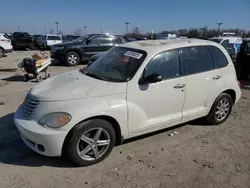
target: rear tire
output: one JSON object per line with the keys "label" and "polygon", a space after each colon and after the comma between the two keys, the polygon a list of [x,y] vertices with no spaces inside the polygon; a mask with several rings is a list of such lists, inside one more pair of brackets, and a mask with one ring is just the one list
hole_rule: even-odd
{"label": "rear tire", "polygon": [[4,57],[4,49],[2,48],[0,48],[0,58],[3,57]]}
{"label": "rear tire", "polygon": [[232,109],[233,103],[232,97],[229,94],[225,93],[221,93],[217,98],[214,103],[209,113],[206,118],[206,119],[208,122],[214,124],[212,125],[217,125],[221,124],[226,121],[230,114]]}
{"label": "rear tire", "polygon": [[80,56],[75,52],[69,52],[66,54],[65,61],[66,65],[71,66],[75,66],[79,64],[80,60]]}
{"label": "rear tire", "polygon": [[[114,146],[115,146],[116,138],[115,130],[110,123],[104,120],[100,119],[95,119],[83,122],[73,128],[72,133],[65,148],[68,156],[71,161],[76,164],[80,166],[87,166],[95,164],[105,159],[111,152]],[[98,137],[98,130],[100,133]]]}

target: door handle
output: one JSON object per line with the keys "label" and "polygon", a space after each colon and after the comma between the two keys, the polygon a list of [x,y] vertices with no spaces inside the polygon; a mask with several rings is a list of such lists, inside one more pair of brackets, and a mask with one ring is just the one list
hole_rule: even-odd
{"label": "door handle", "polygon": [[178,84],[174,86],[175,89],[179,89],[185,87],[185,84]]}
{"label": "door handle", "polygon": [[216,75],[216,76],[212,78],[215,80],[217,80],[221,78],[221,76],[220,75]]}

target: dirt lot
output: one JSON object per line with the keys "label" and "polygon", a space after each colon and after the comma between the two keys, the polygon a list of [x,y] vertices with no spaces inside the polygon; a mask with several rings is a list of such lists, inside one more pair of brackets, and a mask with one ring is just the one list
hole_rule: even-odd
{"label": "dirt lot", "polygon": [[[114,188],[123,187],[142,187],[149,188],[153,187],[188,188],[250,188],[250,90],[249,83],[242,83],[242,97],[240,101],[234,108],[232,114],[226,123],[219,126],[202,125],[200,120],[193,122],[128,141],[122,145],[115,148],[110,156],[104,161],[96,165],[88,167],[77,168],[65,160],[58,158],[50,158],[39,155],[27,148],[21,140],[13,122],[13,114],[18,106],[22,103],[25,92],[37,83],[33,82],[23,82],[22,72],[18,71],[11,72],[2,69],[16,68],[21,59],[28,56],[34,52],[15,52],[0,60],[0,94],[0,188],[25,187],[49,187],[53,188],[72,187],[110,187]],[[70,70],[75,68],[54,66],[50,69],[53,74]],[[172,136],[168,136],[173,130],[179,133]]]}

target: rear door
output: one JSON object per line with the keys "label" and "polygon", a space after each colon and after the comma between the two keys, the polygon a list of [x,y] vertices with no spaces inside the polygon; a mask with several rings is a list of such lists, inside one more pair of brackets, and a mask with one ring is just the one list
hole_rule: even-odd
{"label": "rear door", "polygon": [[220,69],[216,69],[212,55],[207,46],[196,46],[192,47],[188,47],[180,49],[180,57],[182,65],[184,69],[184,73],[186,76],[186,93],[185,100],[183,108],[183,117],[184,121],[188,121],[194,119],[207,115],[210,109],[211,105],[219,94],[224,86],[222,77],[222,73]]}

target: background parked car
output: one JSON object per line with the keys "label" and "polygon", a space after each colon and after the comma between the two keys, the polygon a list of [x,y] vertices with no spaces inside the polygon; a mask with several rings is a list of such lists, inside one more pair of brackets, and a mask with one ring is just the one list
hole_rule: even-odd
{"label": "background parked car", "polygon": [[39,47],[38,43],[37,42],[37,41],[39,38],[40,37],[43,35],[33,35],[34,46],[37,47]]}
{"label": "background parked car", "polygon": [[90,58],[88,62],[88,67],[90,65],[96,60],[104,54],[106,52],[101,52],[99,53],[94,55]]}
{"label": "background parked car", "polygon": [[240,50],[237,56],[235,64],[236,71],[237,77],[240,81],[241,80],[247,79],[250,73],[250,40],[244,40],[240,47]]}
{"label": "background parked car", "polygon": [[48,34],[46,35],[44,35],[39,38],[39,40],[37,40],[38,45],[41,47],[45,48],[45,49],[49,48],[54,45],[56,44],[60,44],[62,43],[62,39],[60,35],[56,35]]}
{"label": "background parked car", "polygon": [[13,48],[11,44],[11,41],[6,34],[0,33],[0,58],[4,56],[5,53],[12,52]]}
{"label": "background parked car", "polygon": [[29,33],[25,32],[14,32],[12,36],[10,37],[11,41],[12,44],[14,49],[26,48],[33,49],[34,47],[34,40],[33,38]]}
{"label": "background parked car", "polygon": [[122,36],[110,34],[93,34],[89,35],[83,36],[69,43],[64,43],[56,45],[54,45],[51,49],[51,57],[56,60],[60,62],[62,62],[69,66],[74,66],[78,64],[82,60],[88,59],[94,55],[100,52],[104,52],[108,50],[114,46],[127,42],[126,38]]}

